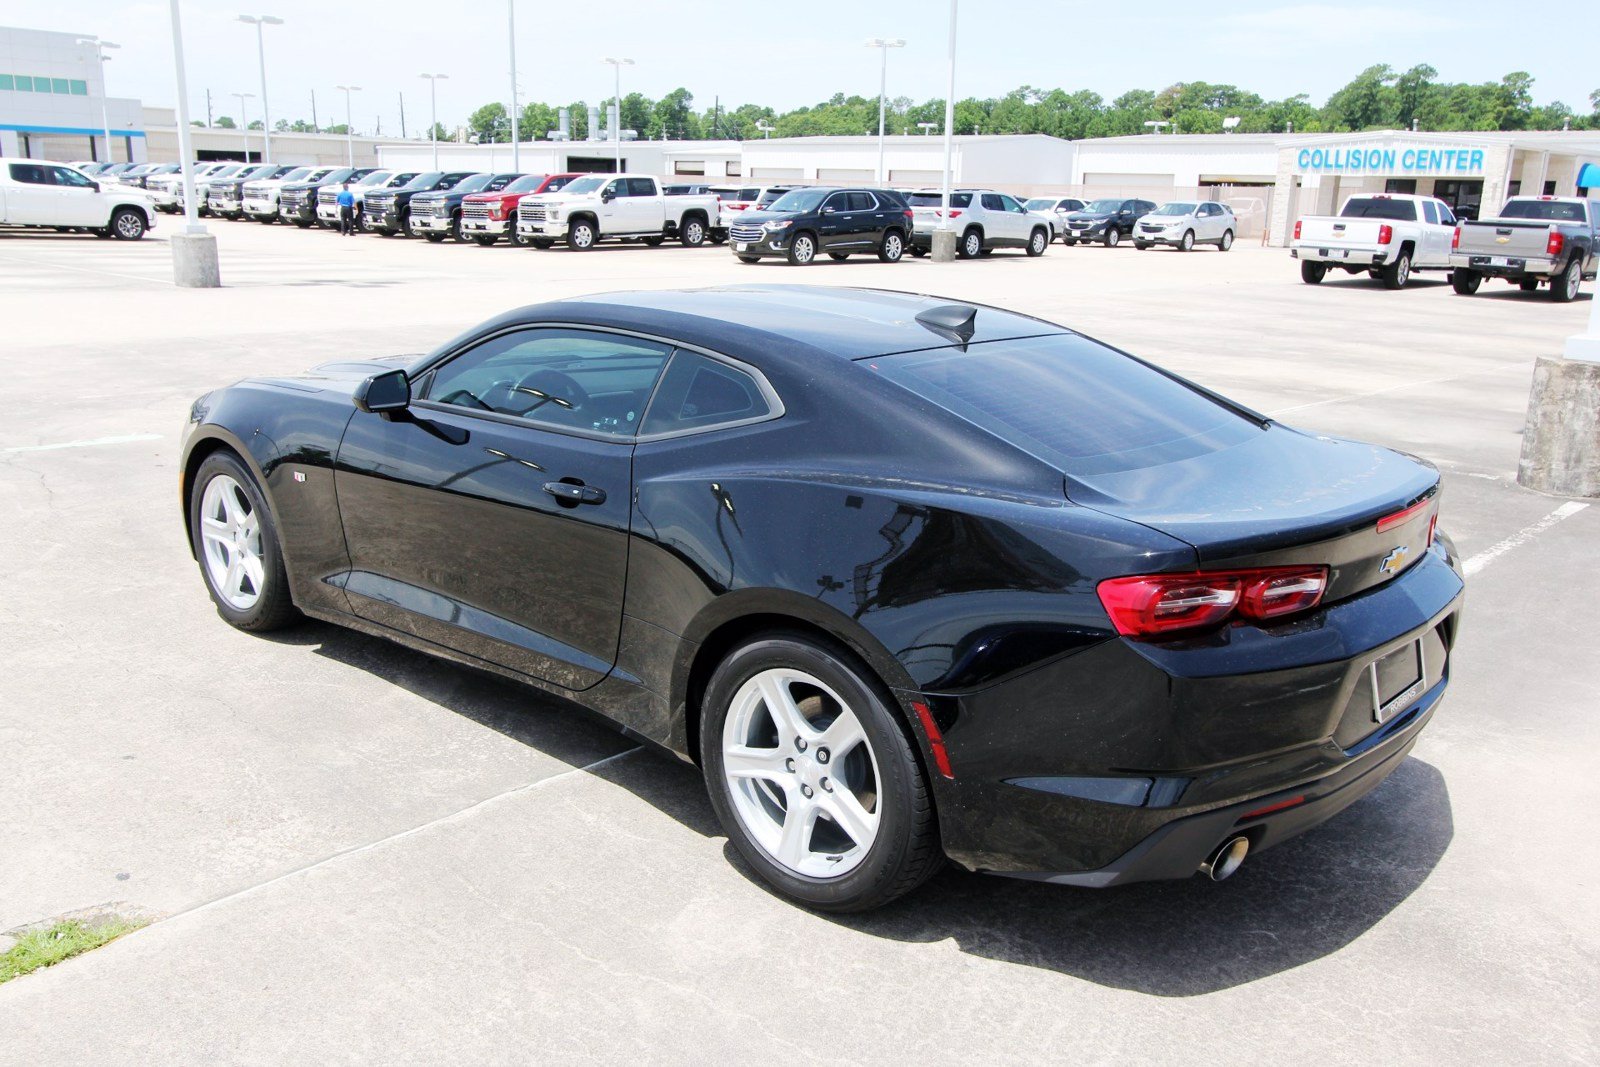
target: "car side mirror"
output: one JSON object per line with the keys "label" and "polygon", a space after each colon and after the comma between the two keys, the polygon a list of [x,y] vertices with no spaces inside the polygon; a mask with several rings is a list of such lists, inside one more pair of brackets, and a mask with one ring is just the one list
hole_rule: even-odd
{"label": "car side mirror", "polygon": [[837,209],[830,206],[826,206],[821,209],[821,215],[831,215],[835,214]]}
{"label": "car side mirror", "polygon": [[608,203],[613,199],[616,194],[610,190],[603,190],[600,195],[600,198],[603,203]]}
{"label": "car side mirror", "polygon": [[352,398],[356,407],[363,412],[380,414],[401,411],[409,406],[411,399],[409,380],[404,370],[397,369],[367,378],[355,390]]}
{"label": "car side mirror", "polygon": [[88,184],[92,190],[97,193],[103,191],[99,182],[92,181]]}

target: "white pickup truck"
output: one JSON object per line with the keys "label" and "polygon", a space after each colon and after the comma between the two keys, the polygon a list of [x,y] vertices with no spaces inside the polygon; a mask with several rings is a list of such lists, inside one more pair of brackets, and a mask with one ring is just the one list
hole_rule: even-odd
{"label": "white pickup truck", "polygon": [[284,186],[290,184],[309,184],[319,182],[338,168],[330,167],[299,167],[277,178],[254,181],[245,184],[242,191],[242,209],[245,215],[261,223],[269,224],[278,221],[280,193]]}
{"label": "white pickup truck", "polygon": [[1437,198],[1405,194],[1368,194],[1349,197],[1338,216],[1305,216],[1295,222],[1291,255],[1300,261],[1302,280],[1308,284],[1320,284],[1329,269],[1340,268],[1352,274],[1364,271],[1390,289],[1403,288],[1414,270],[1451,270],[1451,245],[1457,221],[1449,206]]}
{"label": "white pickup truck", "polygon": [[576,178],[558,192],[525,196],[518,205],[517,233],[536,248],[546,248],[563,239],[569,248],[580,251],[592,248],[599,241],[612,238],[636,238],[653,247],[674,236],[689,248],[703,245],[719,212],[716,195],[665,195],[657,179],[643,175],[594,174]]}
{"label": "white pickup truck", "polygon": [[99,237],[138,240],[155,224],[155,211],[145,191],[115,182],[103,184],[73,168],[37,160],[17,160],[0,164],[0,225],[67,229],[87,229]]}

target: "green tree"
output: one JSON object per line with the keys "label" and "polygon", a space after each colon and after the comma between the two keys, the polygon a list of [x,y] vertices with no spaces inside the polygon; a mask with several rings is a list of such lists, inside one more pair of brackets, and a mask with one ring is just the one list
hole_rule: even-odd
{"label": "green tree", "polygon": [[1394,125],[1399,106],[1398,97],[1393,85],[1397,76],[1387,64],[1379,64],[1367,68],[1346,85],[1331,96],[1325,110],[1334,126],[1353,131],[1390,126]]}
{"label": "green tree", "polygon": [[676,140],[699,139],[704,135],[701,120],[693,109],[693,97],[687,89],[680,88],[672,90],[655,105],[650,133],[653,138],[663,136]]}
{"label": "green tree", "polygon": [[1423,107],[1435,89],[1434,80],[1439,73],[1436,69],[1426,64],[1418,64],[1396,77],[1395,86],[1397,105],[1396,121],[1400,128],[1409,128],[1414,120],[1419,117]]}
{"label": "green tree", "polygon": [[478,137],[480,143],[496,143],[510,141],[510,120],[505,105],[497,101],[480,107],[469,116],[467,124],[472,133]]}
{"label": "green tree", "polygon": [[1531,88],[1534,80],[1527,72],[1518,71],[1506,74],[1493,94],[1495,128],[1501,130],[1517,130],[1527,128],[1531,116],[1532,106]]}
{"label": "green tree", "polygon": [[559,123],[557,109],[541,102],[533,102],[524,106],[519,116],[519,133],[523,140],[532,140],[545,137],[547,132],[557,130]]}
{"label": "green tree", "polygon": [[224,115],[217,118],[216,123],[216,128],[229,129],[236,129],[237,125],[234,119],[229,116]]}

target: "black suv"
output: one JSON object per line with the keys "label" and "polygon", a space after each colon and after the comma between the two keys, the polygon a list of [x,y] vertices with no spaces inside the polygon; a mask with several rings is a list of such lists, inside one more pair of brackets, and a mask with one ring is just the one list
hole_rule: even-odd
{"label": "black suv", "polygon": [[1137,220],[1144,215],[1155,210],[1157,205],[1147,200],[1124,198],[1096,199],[1079,211],[1069,213],[1066,217],[1067,228],[1063,235],[1063,242],[1068,245],[1099,240],[1110,248],[1120,243],[1121,238],[1132,235]]}
{"label": "black suv", "polygon": [[410,235],[410,202],[416,194],[449,189],[477,173],[473,171],[454,172],[425,172],[419,174],[404,186],[371,191],[365,194],[363,202],[363,226],[368,230],[390,238],[398,234]]}
{"label": "black suv", "polygon": [[741,262],[752,263],[763,257],[783,256],[793,265],[810,264],[820,252],[835,260],[846,260],[851,254],[872,253],[886,263],[902,259],[911,229],[911,211],[900,194],[885,189],[816,187],[790,190],[765,207],[741,213],[728,230],[732,251]]}

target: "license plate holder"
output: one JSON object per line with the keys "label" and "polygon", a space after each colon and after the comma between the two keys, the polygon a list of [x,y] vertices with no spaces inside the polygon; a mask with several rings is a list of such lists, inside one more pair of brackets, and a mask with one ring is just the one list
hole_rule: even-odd
{"label": "license plate holder", "polygon": [[748,243],[735,243],[734,248],[734,252],[745,252],[748,248]]}
{"label": "license plate holder", "polygon": [[1380,724],[1388,721],[1411,705],[1422,694],[1426,677],[1426,664],[1422,640],[1418,638],[1374,660],[1369,667],[1369,681],[1371,686],[1375,721]]}

